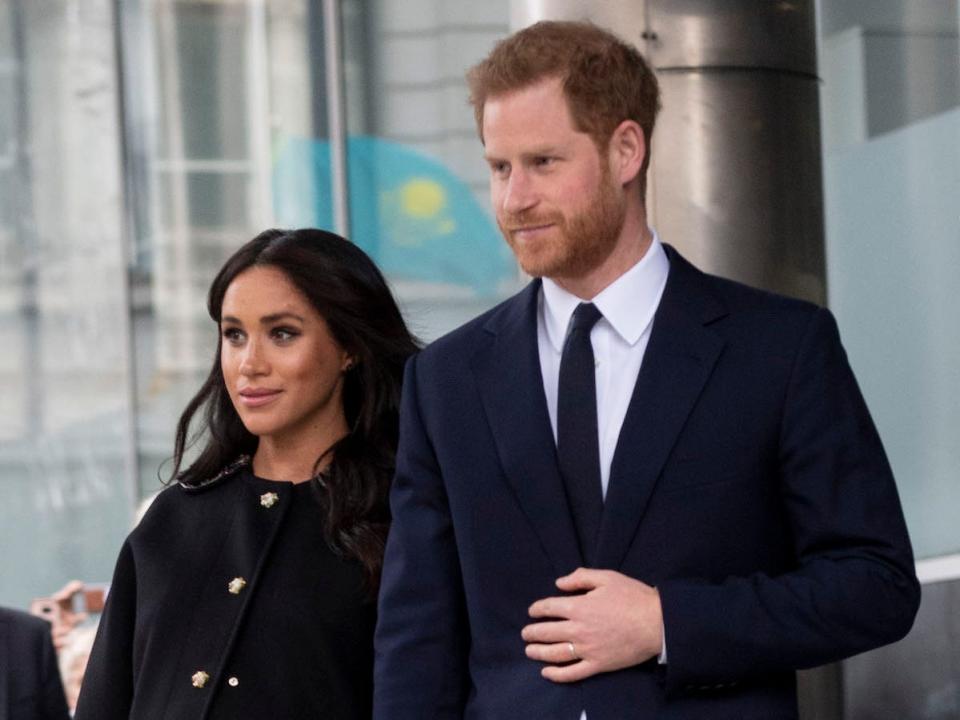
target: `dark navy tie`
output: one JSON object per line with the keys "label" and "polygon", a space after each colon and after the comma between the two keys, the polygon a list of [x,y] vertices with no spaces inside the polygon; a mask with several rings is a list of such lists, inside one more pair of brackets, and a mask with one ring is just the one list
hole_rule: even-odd
{"label": "dark navy tie", "polygon": [[591,330],[602,314],[592,303],[581,303],[574,312],[562,352],[559,377],[557,412],[557,444],[560,469],[577,532],[582,556],[588,567],[592,565],[602,511],[603,501],[600,470],[594,353],[590,339]]}

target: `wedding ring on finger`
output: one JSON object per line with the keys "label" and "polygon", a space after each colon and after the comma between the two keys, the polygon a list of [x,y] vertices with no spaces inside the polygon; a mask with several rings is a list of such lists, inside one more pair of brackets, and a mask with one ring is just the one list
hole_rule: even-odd
{"label": "wedding ring on finger", "polygon": [[582,658],[577,654],[575,647],[573,643],[568,641],[567,644],[571,658],[571,661],[578,661]]}

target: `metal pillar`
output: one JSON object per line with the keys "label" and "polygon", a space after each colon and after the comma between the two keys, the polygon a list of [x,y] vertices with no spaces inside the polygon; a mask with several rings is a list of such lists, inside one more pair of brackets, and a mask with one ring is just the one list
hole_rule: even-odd
{"label": "metal pillar", "polygon": [[654,137],[647,207],[652,223],[665,241],[671,243],[702,269],[768,289],[824,303],[826,295],[816,39],[813,0],[762,2],[755,0],[616,0],[588,5],[574,0],[512,0],[511,22],[515,29],[541,19],[589,19],[612,30],[639,47],[658,72],[664,103]]}

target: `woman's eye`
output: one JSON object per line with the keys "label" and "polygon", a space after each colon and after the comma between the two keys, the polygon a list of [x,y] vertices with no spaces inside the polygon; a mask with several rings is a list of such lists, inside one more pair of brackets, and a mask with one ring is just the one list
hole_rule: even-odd
{"label": "woman's eye", "polygon": [[282,342],[286,342],[291,340],[298,336],[300,333],[294,329],[285,327],[279,327],[273,329],[271,333],[275,340]]}
{"label": "woman's eye", "polygon": [[231,343],[235,344],[241,340],[243,335],[242,331],[237,328],[231,327],[227,327],[222,330],[222,335],[224,339]]}

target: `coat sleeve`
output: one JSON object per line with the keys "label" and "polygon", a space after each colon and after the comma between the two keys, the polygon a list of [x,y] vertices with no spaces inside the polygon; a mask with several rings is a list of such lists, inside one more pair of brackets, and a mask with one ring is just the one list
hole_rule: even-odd
{"label": "coat sleeve", "polygon": [[416,358],[409,360],[405,372],[400,418],[400,434],[395,477],[390,497],[392,524],[386,548],[375,640],[374,719],[385,720],[462,718],[468,683],[466,661],[469,632],[467,625],[460,570],[450,510],[438,462],[422,421]]}
{"label": "coat sleeve", "polygon": [[83,679],[74,720],[126,720],[130,714],[134,685],[134,667],[133,642],[136,619],[136,575],[134,557],[128,540],[122,547],[115,569],[106,604],[100,619],[97,634]]}
{"label": "coat sleeve", "polygon": [[712,584],[695,578],[670,580],[660,584],[668,658],[666,676],[668,693],[691,686],[733,683],[753,677],[825,664],[899,639],[909,631],[918,607],[920,593],[909,540],[894,480],[879,438],[841,346],[836,324],[828,310],[818,310],[812,317],[800,343],[784,401],[780,433],[778,485],[794,543],[795,567],[780,576],[756,574]]}
{"label": "coat sleeve", "polygon": [[40,704],[42,720],[66,720],[70,717],[63,685],[57,662],[57,658],[49,628],[44,627],[42,633],[38,639],[39,655],[42,667],[42,683]]}

